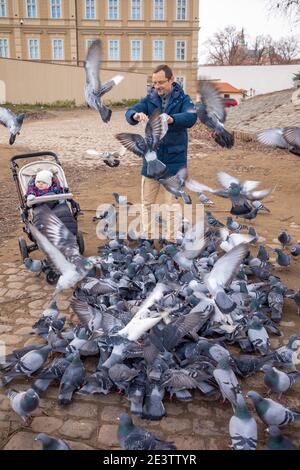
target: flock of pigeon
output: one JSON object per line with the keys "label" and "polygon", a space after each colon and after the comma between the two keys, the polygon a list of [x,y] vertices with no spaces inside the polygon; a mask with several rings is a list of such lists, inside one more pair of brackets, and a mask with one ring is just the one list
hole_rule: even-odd
{"label": "flock of pigeon", "polygon": [[[25,376],[32,379],[32,387],[24,391],[8,390],[7,394],[13,410],[28,424],[33,413],[51,383],[58,383],[58,403],[62,406],[70,405],[74,395],[107,394],[119,390],[128,398],[131,412],[120,415],[118,433],[120,446],[126,450],[151,449],[176,449],[173,443],[164,441],[133,423],[132,415],[151,420],[161,420],[166,415],[164,399],[171,395],[184,402],[191,401],[193,389],[204,395],[230,401],[234,413],[228,424],[228,431],[234,450],[256,450],[258,438],[256,419],[248,409],[241,387],[242,378],[262,373],[267,392],[278,397],[267,398],[252,390],[247,395],[254,405],[258,417],[269,431],[268,449],[284,450],[297,448],[283,433],[280,428],[300,419],[300,413],[280,403],[281,396],[289,390],[300,377],[297,370],[299,343],[297,335],[293,334],[285,345],[276,349],[271,348],[270,335],[281,336],[280,326],[285,299],[293,299],[300,313],[300,292],[288,288],[275,273],[276,267],[270,262],[269,254],[253,226],[243,225],[228,216],[225,225],[206,209],[204,222],[192,226],[184,219],[178,231],[176,244],[160,239],[159,247],[150,240],[135,240],[134,233],[125,240],[117,233],[103,246],[99,247],[97,256],[85,258],[81,255],[75,237],[44,203],[35,211],[35,222],[30,228],[35,240],[60,275],[50,304],[32,327],[32,334],[46,339],[44,344],[31,344],[8,355],[0,368],[2,375],[0,386],[5,387],[17,377]],[[242,181],[224,172],[217,173],[221,188],[213,189],[189,178],[184,168],[175,177],[159,180],[167,190],[188,204],[192,202],[185,189],[196,192],[202,205],[213,206],[205,192],[231,200],[231,214],[250,222],[261,212],[270,210],[261,202],[273,189],[256,191],[259,181]],[[134,134],[118,134],[117,138],[126,148],[145,158],[153,175],[159,177],[162,169],[155,152],[167,129],[165,116],[156,111],[150,118],[145,129],[145,138]],[[222,99],[211,83],[200,84],[201,103],[195,106],[200,120],[213,130],[213,136],[219,145],[230,149],[234,144],[234,137],[224,128],[225,114]],[[86,96],[88,104],[99,112],[103,121],[108,122],[112,112],[101,103],[101,96],[121,80],[117,78],[102,86],[100,81],[101,41],[95,41],[89,48],[85,67],[87,75]],[[300,255],[300,242],[293,245],[290,235],[284,230],[277,238],[283,247],[275,249],[278,266],[288,269],[292,259]],[[75,325],[59,314],[56,302],[61,290],[74,288],[70,306],[78,320]],[[36,437],[46,450],[70,450],[67,443],[41,432]],[[300,150],[298,127],[290,127],[279,133],[290,151]],[[20,130],[11,114],[0,109],[1,122],[10,128],[12,141]],[[95,219],[102,220],[108,235],[116,203]],[[262,131],[259,136],[265,144],[279,145],[272,131]],[[84,369],[87,356],[96,356],[95,370],[90,374]],[[127,198],[114,192],[117,205],[128,204]],[[25,267],[34,272],[40,269],[40,264],[27,262]],[[95,268],[101,269],[101,277],[95,276]]]}

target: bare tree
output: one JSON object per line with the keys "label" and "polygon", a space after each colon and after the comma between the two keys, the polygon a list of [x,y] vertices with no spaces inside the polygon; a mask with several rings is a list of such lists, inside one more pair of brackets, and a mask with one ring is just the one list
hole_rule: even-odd
{"label": "bare tree", "polygon": [[268,58],[269,58],[269,54],[274,45],[274,42],[271,36],[257,35],[259,36],[256,36],[251,46],[251,49],[248,50],[248,54],[250,59],[251,59],[253,64],[258,65],[265,63],[267,57]]}
{"label": "bare tree", "polygon": [[266,0],[268,3],[272,12],[278,12],[278,13],[289,17],[290,18],[292,22],[296,23],[300,22],[300,0]]}
{"label": "bare tree", "polygon": [[242,64],[246,56],[245,49],[241,45],[243,37],[243,31],[238,31],[235,26],[228,26],[223,29],[225,30],[220,30],[213,35],[212,38],[208,39],[205,44],[208,48],[208,62],[217,65],[238,65]]}
{"label": "bare tree", "polygon": [[286,37],[280,38],[275,44],[276,53],[278,57],[278,63],[287,64],[291,62],[294,58],[296,58],[299,52],[299,40],[294,36],[288,36]]}

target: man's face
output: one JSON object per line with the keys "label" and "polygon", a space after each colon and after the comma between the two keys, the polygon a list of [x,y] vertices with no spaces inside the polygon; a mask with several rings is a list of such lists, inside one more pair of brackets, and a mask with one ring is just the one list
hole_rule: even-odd
{"label": "man's face", "polygon": [[174,80],[174,76],[169,79],[166,78],[165,73],[164,71],[160,71],[158,72],[153,74],[152,77],[152,81],[153,85],[159,96],[162,96],[171,92],[172,88],[172,84]]}

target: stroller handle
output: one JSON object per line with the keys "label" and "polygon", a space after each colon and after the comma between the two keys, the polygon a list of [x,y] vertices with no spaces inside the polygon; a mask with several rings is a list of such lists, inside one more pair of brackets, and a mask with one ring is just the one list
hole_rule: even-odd
{"label": "stroller handle", "polygon": [[57,164],[59,164],[61,167],[61,164],[57,156],[54,152],[48,151],[45,151],[41,152],[37,152],[25,154],[21,154],[13,156],[10,160],[11,164],[11,168],[15,168],[17,165],[16,161],[20,159],[25,159],[37,157],[49,157],[49,156],[54,158]]}

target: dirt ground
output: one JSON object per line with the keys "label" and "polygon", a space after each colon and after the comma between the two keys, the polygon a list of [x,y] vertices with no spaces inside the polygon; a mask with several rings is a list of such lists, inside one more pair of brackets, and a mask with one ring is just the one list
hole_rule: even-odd
{"label": "dirt ground", "polygon": [[[35,342],[35,338],[29,336],[30,326],[48,300],[53,288],[45,285],[44,279],[24,271],[21,264],[17,240],[22,234],[22,226],[19,219],[17,195],[9,166],[9,160],[13,155],[36,150],[51,150],[59,153],[70,187],[83,212],[79,219],[79,225],[84,234],[86,246],[86,255],[95,254],[100,243],[96,236],[95,226],[92,219],[99,204],[112,201],[112,191],[127,195],[132,203],[140,201],[140,162],[138,157],[124,156],[119,167],[111,169],[98,159],[84,157],[84,151],[89,148],[103,150],[120,148],[113,137],[114,133],[130,128],[125,124],[123,111],[114,112],[112,124],[107,126],[99,122],[95,113],[83,110],[68,111],[53,112],[47,120],[26,122],[13,148],[4,143],[8,139],[6,129],[1,128],[0,155],[0,332],[0,340],[5,341],[9,352],[16,347]],[[222,150],[197,125],[190,131],[189,170],[190,177],[213,187],[217,187],[216,171],[223,170],[243,180],[249,179],[262,181],[261,188],[277,188],[264,202],[271,211],[270,215],[261,214],[256,218],[254,226],[268,248],[278,246],[277,237],[280,230],[285,229],[292,235],[294,243],[300,240],[300,159],[282,150],[265,149],[257,143],[238,140],[232,150]],[[37,411],[31,428],[24,428],[19,419],[9,407],[3,391],[0,392],[0,448],[13,449],[38,448],[33,439],[34,433],[44,431],[68,440],[75,448],[118,449],[116,438],[116,417],[121,410],[128,409],[128,402],[115,394],[105,397],[84,399],[76,397],[75,404],[66,410],[54,405],[57,389],[53,386],[42,401],[42,411]],[[164,437],[175,441],[180,449],[225,449],[229,443],[228,430],[228,421],[232,413],[230,405],[205,401],[196,393],[194,401],[188,404],[174,401],[166,404],[168,416],[158,423],[136,420],[142,425]],[[299,332],[300,322],[294,303],[287,300],[281,325],[284,336],[280,338],[271,336],[271,342],[273,349],[284,343],[291,334]],[[300,289],[300,259],[295,259],[288,270],[277,268],[276,272],[290,288]],[[230,207],[228,200],[212,197],[215,202],[212,213],[224,222]],[[243,390],[264,390],[261,375],[242,381]],[[282,402],[300,410],[299,386],[282,398]],[[294,442],[300,444],[300,425],[295,424],[284,433],[293,438]],[[71,291],[62,296],[61,310],[67,312]],[[260,426],[259,448],[264,448],[265,434]],[[135,128],[134,132],[142,132],[141,128]],[[25,386],[26,382],[21,380],[18,384]],[[195,195],[191,195],[195,203]]]}

